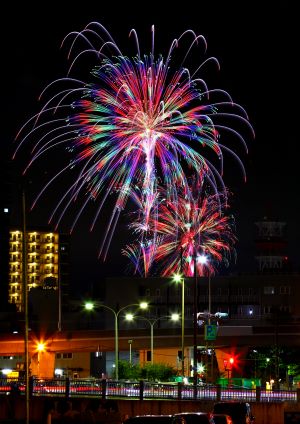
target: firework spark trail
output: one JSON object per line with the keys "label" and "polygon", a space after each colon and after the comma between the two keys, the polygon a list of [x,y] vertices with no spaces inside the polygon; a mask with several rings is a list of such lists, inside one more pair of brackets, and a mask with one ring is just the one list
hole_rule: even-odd
{"label": "firework spark trail", "polygon": [[[156,218],[151,220],[148,231],[149,237],[147,243],[139,240],[126,247],[122,253],[134,263],[135,271],[147,276],[153,264],[157,263],[161,275],[168,276],[181,272],[186,276],[194,276],[195,256],[207,255],[210,259],[206,264],[197,261],[197,271],[200,276],[214,273],[218,265],[225,261],[232,251],[236,240],[233,225],[233,216],[226,215],[227,203],[227,193],[215,195],[208,195],[200,190],[190,190],[189,195],[179,195],[176,203],[168,201],[161,190],[160,201],[157,209],[158,213]],[[139,227],[139,222],[137,218],[132,225],[138,234],[144,234]],[[197,193],[194,198],[192,192]]]}
{"label": "firework spark trail", "polygon": [[[165,61],[162,56],[154,57],[154,27],[152,27],[152,47],[150,55],[141,56],[138,38],[135,30],[131,30],[137,46],[137,56],[132,58],[124,56],[109,32],[100,23],[92,22],[80,32],[71,32],[63,42],[63,46],[71,42],[68,55],[71,61],[67,77],[53,82],[42,92],[42,98],[56,87],[69,83],[70,88],[60,90],[48,99],[39,113],[24,125],[18,135],[19,144],[16,151],[31,140],[34,144],[32,155],[26,170],[51,149],[58,151],[67,143],[66,150],[72,154],[72,162],[55,174],[46,187],[71,169],[77,171],[77,177],[68,191],[62,195],[51,217],[58,224],[67,211],[74,207],[74,203],[85,197],[73,224],[72,229],[85,208],[99,196],[100,202],[93,225],[100,215],[100,211],[110,193],[115,195],[114,210],[100,250],[106,256],[120,213],[125,207],[134,186],[142,187],[143,222],[144,228],[148,228],[154,211],[158,178],[165,189],[167,201],[176,205],[176,195],[173,187],[178,187],[184,192],[188,192],[188,178],[190,174],[204,175],[216,195],[225,188],[222,178],[223,172],[223,151],[232,155],[239,163],[244,174],[244,167],[237,154],[227,146],[226,137],[236,139],[246,149],[246,142],[239,132],[226,125],[219,125],[217,117],[235,119],[253,132],[243,108],[234,103],[226,91],[219,89],[209,90],[199,73],[208,62],[218,63],[215,58],[207,58],[193,71],[184,67],[185,60],[197,46],[199,41],[206,43],[204,36],[197,36],[192,30],[187,30],[172,42]],[[85,83],[84,78],[73,78],[69,74],[74,72],[83,58],[92,54],[98,65],[92,70],[91,81]],[[179,69],[171,70],[171,58],[176,48],[177,52],[182,39],[189,36],[192,40]],[[216,155],[217,165],[205,156],[207,148]],[[223,95],[224,100],[208,102],[217,94]],[[77,53],[76,49],[80,40],[87,46]],[[38,195],[34,204],[45,191],[45,186]],[[220,143],[221,133],[225,138],[225,142]]]}
{"label": "firework spark trail", "polygon": [[[232,224],[232,217],[226,216],[220,207],[220,199],[221,193],[219,196],[213,195],[208,195],[203,199],[202,197],[187,199],[179,196],[176,208],[171,202],[166,202],[160,206],[160,210],[157,222],[157,234],[162,237],[162,241],[157,248],[156,253],[155,260],[163,263],[163,275],[170,275],[181,270],[181,259],[183,262],[183,273],[187,276],[193,276],[195,264],[195,251],[197,256],[202,255],[207,255],[212,259],[206,264],[197,261],[197,271],[199,276],[214,273],[216,264],[221,263],[224,259],[224,254],[229,253],[232,248],[235,241]],[[177,235],[174,234],[174,228],[177,228]]]}

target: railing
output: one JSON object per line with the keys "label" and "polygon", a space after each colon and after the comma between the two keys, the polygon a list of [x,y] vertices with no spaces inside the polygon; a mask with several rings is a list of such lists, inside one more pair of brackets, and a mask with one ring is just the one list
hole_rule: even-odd
{"label": "railing", "polygon": [[[37,379],[30,376],[29,383],[29,396],[57,396],[69,398],[72,397],[83,397],[114,398],[159,399],[190,400],[211,400],[215,401],[226,400],[238,400],[250,402],[279,402],[283,401],[294,402],[300,402],[300,389],[294,390],[275,390],[277,391],[264,390],[259,387],[255,389],[239,388],[223,388],[219,385],[198,385],[196,391],[193,385],[184,385],[181,383],[157,383],[145,381],[131,382],[116,381],[101,379],[71,379],[67,378],[51,379]],[[0,394],[14,394],[23,395],[25,392],[25,384],[24,379],[0,378]]]}

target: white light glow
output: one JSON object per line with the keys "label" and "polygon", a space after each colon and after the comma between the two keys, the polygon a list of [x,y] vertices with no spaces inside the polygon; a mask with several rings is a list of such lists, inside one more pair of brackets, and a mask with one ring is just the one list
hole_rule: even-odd
{"label": "white light glow", "polygon": [[64,375],[63,374],[63,370],[61,369],[55,369],[55,375],[60,376]]}

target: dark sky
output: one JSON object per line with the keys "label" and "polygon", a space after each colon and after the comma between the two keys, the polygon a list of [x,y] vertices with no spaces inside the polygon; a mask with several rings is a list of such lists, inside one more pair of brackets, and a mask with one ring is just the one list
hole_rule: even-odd
{"label": "dark sky", "polygon": [[[298,176],[295,150],[298,139],[297,93],[296,62],[299,49],[297,41],[296,20],[297,13],[287,1],[280,6],[262,8],[262,2],[182,2],[176,7],[170,2],[149,2],[144,4],[129,2],[115,3],[90,1],[76,6],[67,2],[56,3],[50,2],[33,7],[29,1],[22,9],[11,5],[1,18],[2,125],[1,130],[1,141],[4,153],[13,151],[11,147],[17,131],[31,115],[39,110],[38,96],[47,83],[66,74],[67,67],[66,54],[59,49],[61,41],[71,31],[80,30],[91,21],[98,21],[105,25],[125,52],[132,52],[133,42],[127,38],[131,28],[135,28],[139,34],[142,52],[149,53],[151,45],[151,24],[155,25],[157,50],[161,49],[165,54],[173,39],[188,28],[205,35],[208,45],[208,54],[217,57],[221,65],[221,71],[205,78],[210,88],[217,87],[227,90],[236,102],[246,109],[256,133],[255,141],[248,137],[249,156],[241,156],[246,167],[248,181],[244,185],[238,167],[230,162],[230,169],[225,170],[225,182],[234,194],[232,201],[239,241],[237,247],[238,260],[234,268],[239,271],[253,270],[253,247],[254,221],[265,216],[275,217],[288,223],[289,254],[297,268],[299,264],[298,240],[299,236],[298,217],[299,213]],[[101,226],[94,234],[88,233],[87,216],[75,230],[72,236],[73,274],[73,284],[78,287],[88,284],[96,284],[103,274],[121,274],[124,270],[124,259],[120,260],[119,245],[126,219],[122,219],[112,251],[105,266],[97,258],[101,237]],[[45,197],[28,219],[30,225],[45,223],[50,206]],[[36,192],[40,179],[31,175],[32,182],[28,195],[30,201]],[[21,172],[27,159],[21,155],[15,163],[15,173]],[[38,165],[39,172],[44,173],[49,165],[46,161]]]}

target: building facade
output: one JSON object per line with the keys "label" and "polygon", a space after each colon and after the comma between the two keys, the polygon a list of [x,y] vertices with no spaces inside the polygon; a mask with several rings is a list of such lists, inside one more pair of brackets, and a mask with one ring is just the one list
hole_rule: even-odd
{"label": "building facade", "polygon": [[[245,321],[253,322],[257,320],[261,323],[269,321],[275,313],[284,319],[295,322],[300,321],[300,274],[296,273],[263,273],[226,276],[197,277],[198,288],[197,305],[197,312],[207,312],[211,303],[211,313],[223,312],[228,314],[228,323],[241,324]],[[106,294],[104,303],[117,309],[141,301],[148,301],[150,306],[146,316],[158,317],[169,316],[173,313],[181,313],[182,288],[180,283],[175,283],[174,278],[107,278],[106,283]],[[194,299],[194,286],[196,281],[192,278],[185,278],[185,324],[187,328],[193,326]],[[113,321],[111,315],[107,312],[106,325],[113,329]],[[156,327],[163,327],[167,324],[163,319]],[[116,301],[116,293],[122,293]],[[139,326],[145,326],[144,322],[139,322]]]}
{"label": "building facade", "polygon": [[255,238],[255,246],[256,250],[255,254],[255,258],[257,265],[258,272],[279,272],[288,271],[290,267],[289,260],[287,253],[286,226],[287,228],[286,222],[269,219],[265,216],[262,220],[255,222],[255,227],[256,231]]}
{"label": "building facade", "polygon": [[[9,245],[9,252],[8,299],[9,303],[15,304],[18,312],[23,311],[23,284],[25,279],[29,291],[33,288],[40,287],[59,288],[60,283],[66,293],[68,278],[68,241],[55,232],[45,231],[28,231],[26,235],[26,243],[23,244],[23,232],[18,229],[10,230]],[[24,255],[26,260],[23,259]]]}

